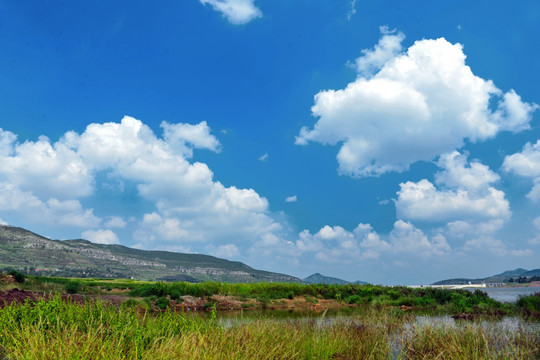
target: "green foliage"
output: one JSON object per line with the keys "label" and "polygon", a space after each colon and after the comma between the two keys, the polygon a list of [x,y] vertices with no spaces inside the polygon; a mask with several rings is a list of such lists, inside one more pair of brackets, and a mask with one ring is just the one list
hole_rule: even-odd
{"label": "green foliage", "polygon": [[74,294],[79,292],[81,288],[81,283],[78,281],[68,281],[70,282],[66,283],[65,288],[66,292],[70,294]]}
{"label": "green foliage", "polygon": [[524,314],[530,316],[540,317],[540,292],[527,296],[521,296],[516,303],[516,308]]}
{"label": "green foliage", "polygon": [[156,302],[155,300],[155,304],[159,309],[163,310],[165,309],[169,306],[170,300],[167,298],[162,296],[162,297],[157,298]]}
{"label": "green foliage", "polygon": [[[365,308],[360,315],[346,319],[338,318],[323,325],[323,321],[286,321],[260,320],[222,326],[217,317],[217,307],[212,303],[212,314],[206,319],[168,310],[149,316],[138,308],[139,303],[134,299],[119,308],[98,301],[81,304],[65,302],[58,296],[49,301],[43,300],[33,303],[7,305],[0,313],[0,357],[14,359],[169,359],[390,359],[539,359],[540,335],[538,330],[510,332],[505,330],[489,329],[483,324],[470,323],[443,327],[425,326],[405,326],[410,318],[407,314],[396,308],[383,309]],[[394,295],[381,293],[373,299],[392,301]],[[409,298],[408,294],[400,293],[400,298]],[[401,347],[396,348],[396,340]]]}
{"label": "green foliage", "polygon": [[12,270],[8,272],[8,275],[12,275],[17,283],[23,283],[25,280],[25,275],[24,275],[16,270]]}

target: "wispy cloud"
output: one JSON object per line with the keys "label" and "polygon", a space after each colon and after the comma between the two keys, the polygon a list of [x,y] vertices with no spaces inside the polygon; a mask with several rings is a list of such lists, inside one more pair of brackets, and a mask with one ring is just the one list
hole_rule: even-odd
{"label": "wispy cloud", "polygon": [[347,15],[347,19],[350,20],[352,16],[356,14],[355,3],[356,5],[356,0],[351,0],[350,3],[350,10]]}
{"label": "wispy cloud", "polygon": [[290,196],[285,199],[285,201],[289,203],[293,202],[297,202],[298,200],[296,195],[292,195],[294,196]]}

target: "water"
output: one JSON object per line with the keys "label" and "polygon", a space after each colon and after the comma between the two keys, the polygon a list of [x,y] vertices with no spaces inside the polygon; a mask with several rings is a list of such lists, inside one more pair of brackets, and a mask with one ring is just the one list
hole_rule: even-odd
{"label": "water", "polygon": [[[520,296],[530,295],[535,293],[540,292],[540,287],[507,287],[491,288],[478,288],[478,289],[488,294],[489,297],[500,302],[516,302]],[[467,288],[467,290],[473,291],[478,290],[475,288]]]}

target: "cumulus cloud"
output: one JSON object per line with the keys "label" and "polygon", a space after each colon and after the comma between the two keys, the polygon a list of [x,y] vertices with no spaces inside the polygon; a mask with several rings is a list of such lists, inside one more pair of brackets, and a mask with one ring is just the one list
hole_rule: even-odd
{"label": "cumulus cloud", "polygon": [[225,244],[227,245],[222,245],[215,248],[211,247],[208,249],[210,254],[213,255],[217,257],[226,258],[230,259],[231,258],[237,257],[240,253],[240,252],[236,245],[232,244]]}
{"label": "cumulus cloud", "polygon": [[[139,248],[185,248],[187,244],[202,251],[208,245],[219,251],[235,252],[228,244],[234,242],[240,248],[242,243],[245,248],[269,235],[282,232],[283,222],[275,220],[269,209],[268,201],[254,190],[225,186],[213,178],[214,174],[205,163],[190,161],[196,148],[219,152],[221,147],[205,121],[194,125],[162,123],[163,136],[159,136],[150,128],[139,120],[126,116],[118,123],[89,124],[82,133],[68,132],[56,144],[44,137],[35,142],[18,143],[15,135],[6,131],[0,131],[0,159],[10,164],[9,169],[0,169],[0,213],[15,212],[29,221],[85,227],[94,232],[84,233],[112,243],[112,230],[95,230],[101,226],[108,228],[126,228],[127,222],[116,214],[104,212],[104,220],[95,216],[92,209],[85,209],[79,199],[103,190],[123,192],[125,182],[136,187],[136,195],[147,203],[137,221],[130,221],[130,230]],[[112,182],[123,186],[108,186]]]}
{"label": "cumulus cloud", "polygon": [[442,255],[450,251],[450,247],[446,241],[445,237],[439,234],[434,236],[430,241],[426,235],[419,229],[410,223],[402,220],[399,220],[394,223],[394,227],[389,236],[394,250],[398,252],[413,253],[425,257],[436,255]]}
{"label": "cumulus cloud", "polygon": [[533,186],[529,193],[526,196],[532,201],[536,202],[540,201],[540,139],[535,144],[527,143],[524,146],[521,152],[511,155],[505,157],[502,167],[503,170],[514,173],[521,176],[531,178],[533,179]]}
{"label": "cumulus cloud", "polygon": [[121,217],[117,216],[111,216],[105,223],[104,225],[109,228],[124,228],[126,225],[126,223]]}
{"label": "cumulus cloud", "polygon": [[286,197],[285,201],[289,203],[293,202],[297,202],[298,200],[296,195],[292,195],[294,196],[290,196]]}
{"label": "cumulus cloud", "polygon": [[296,138],[296,144],[305,145],[311,141],[329,145],[342,144],[337,156],[340,173],[356,177],[376,176],[392,171],[403,171],[416,161],[430,161],[439,155],[462,147],[465,140],[474,142],[491,138],[501,131],[517,132],[529,128],[533,111],[537,109],[538,105],[523,102],[515,91],[511,90],[505,93],[488,80],[476,76],[465,62],[466,57],[461,44],[452,44],[443,38],[418,40],[403,53],[401,46],[404,35],[400,33],[390,33],[383,28],[383,36],[374,49],[363,50],[363,57],[356,59],[356,67],[359,72],[358,78],[343,89],[322,91],[315,95],[312,114],[318,119],[312,130],[304,126]]}
{"label": "cumulus cloud", "polygon": [[269,156],[268,153],[266,153],[264,154],[258,158],[258,160],[264,162],[268,161]]}
{"label": "cumulus cloud", "polygon": [[437,188],[429,180],[423,179],[418,182],[411,182],[401,183],[397,200],[395,201],[398,218],[404,219],[434,221],[450,221],[476,219],[486,220],[495,219],[508,219],[511,214],[508,202],[503,192],[489,185],[499,180],[499,176],[493,172],[486,166],[476,161],[467,164],[467,156],[456,152],[441,155],[437,164],[444,169],[435,174],[436,183],[441,188]]}
{"label": "cumulus cloud", "polygon": [[261,10],[254,5],[254,0],[199,0],[203,5],[210,4],[214,10],[219,12],[231,23],[237,25],[241,25],[249,22],[254,19],[262,16]]}
{"label": "cumulus cloud", "polygon": [[350,263],[362,260],[373,260],[385,255],[416,257],[440,256],[450,252],[450,247],[443,235],[437,234],[431,239],[420,230],[410,223],[398,219],[390,233],[382,235],[378,233],[368,224],[361,223],[352,231],[348,231],[339,226],[325,226],[313,235],[307,230],[302,231],[294,245],[298,253],[314,253],[316,259],[324,262],[339,263]]}
{"label": "cumulus cloud", "polygon": [[540,139],[535,144],[527,143],[524,146],[521,152],[511,155],[505,157],[502,167],[503,170],[514,173],[521,176],[535,178],[540,176]]}
{"label": "cumulus cloud", "polygon": [[16,135],[7,131],[0,131],[0,161],[2,165],[0,169],[0,178],[4,181],[16,185],[21,191],[30,191],[38,197],[63,199],[84,196],[91,194],[94,186],[94,181],[90,169],[82,160],[68,145],[64,139],[52,145],[47,137],[41,136],[36,142],[28,141],[21,143],[16,142]]}
{"label": "cumulus cloud", "polygon": [[100,229],[95,231],[93,230],[87,230],[80,235],[85,239],[98,244],[119,244],[119,240],[117,235],[112,231],[107,229],[107,230]]}
{"label": "cumulus cloud", "polygon": [[29,191],[23,191],[18,188],[16,184],[0,183],[0,208],[2,212],[9,213],[16,213],[23,220],[45,224],[53,224],[80,227],[93,227],[97,226],[101,223],[101,219],[95,216],[92,209],[84,209],[78,200],[66,200],[62,201],[52,197],[44,202]]}
{"label": "cumulus cloud", "polygon": [[401,32],[391,31],[385,26],[380,28],[380,30],[383,35],[374,49],[365,49],[361,51],[363,55],[355,60],[354,67],[359,74],[366,77],[371,77],[375,71],[381,69],[383,65],[400,53],[402,50],[401,42],[405,39],[405,35]]}
{"label": "cumulus cloud", "polygon": [[[171,124],[167,122],[162,122],[161,126],[163,129],[163,136],[168,145],[172,147],[189,158],[193,157],[193,149],[192,147],[200,149],[207,149],[218,153],[221,149],[221,146],[216,137],[210,134],[210,129],[205,120],[198,124]],[[188,146],[188,144],[193,146]]]}

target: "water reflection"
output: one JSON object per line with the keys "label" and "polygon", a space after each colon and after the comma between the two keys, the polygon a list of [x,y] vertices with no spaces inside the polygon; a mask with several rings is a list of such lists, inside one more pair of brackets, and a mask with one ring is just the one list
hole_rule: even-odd
{"label": "water reflection", "polygon": [[[524,296],[531,295],[535,293],[540,292],[540,287],[502,287],[498,288],[495,287],[491,288],[480,288],[480,290],[488,294],[489,297],[497,301],[502,302],[516,302],[520,296]],[[466,289],[473,292],[478,289]]]}

